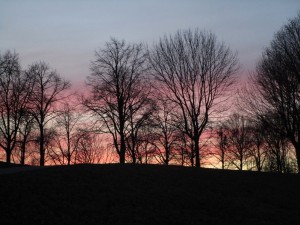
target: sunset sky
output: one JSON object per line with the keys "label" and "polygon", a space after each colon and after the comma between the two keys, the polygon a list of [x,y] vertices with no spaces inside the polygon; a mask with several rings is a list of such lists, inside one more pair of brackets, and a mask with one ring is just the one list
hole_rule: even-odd
{"label": "sunset sky", "polygon": [[131,42],[141,42],[150,45],[165,34],[173,34],[177,29],[198,28],[208,30],[216,34],[219,40],[225,41],[233,50],[238,52],[241,65],[241,74],[246,74],[253,70],[264,48],[268,46],[275,32],[279,30],[282,25],[286,24],[288,19],[296,16],[300,9],[300,0],[186,0],[125,0],[121,1],[113,0],[6,0],[0,0],[0,52],[2,53],[7,50],[15,50],[20,56],[23,67],[26,68],[28,64],[41,60],[46,62],[64,77],[72,81],[75,85],[83,83],[89,72],[90,61],[94,59],[94,51],[103,46],[106,41],[113,37]]}

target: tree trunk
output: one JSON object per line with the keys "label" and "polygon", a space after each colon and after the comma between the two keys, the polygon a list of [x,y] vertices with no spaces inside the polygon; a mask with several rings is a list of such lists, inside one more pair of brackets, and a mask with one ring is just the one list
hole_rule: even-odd
{"label": "tree trunk", "polygon": [[119,154],[120,162],[119,160],[120,164],[125,164],[125,154],[123,153],[126,153],[121,151],[120,156]]}
{"label": "tree trunk", "polygon": [[[11,146],[12,142],[10,135],[8,135],[6,146],[6,150],[5,148],[6,154],[6,161],[7,163],[11,163],[11,156],[12,150]],[[9,131],[8,132],[9,134]]]}
{"label": "tree trunk", "polygon": [[225,168],[225,162],[223,156],[222,157],[221,161],[222,165],[222,170],[226,169]]}
{"label": "tree trunk", "polygon": [[136,164],[137,159],[136,161],[136,155],[134,151],[134,148],[132,151],[132,164]]}
{"label": "tree trunk", "polygon": [[72,155],[68,154],[67,159],[67,164],[69,167],[71,160],[71,156]]}
{"label": "tree trunk", "polygon": [[122,130],[121,129],[120,140],[121,138],[120,142],[121,140],[120,146],[121,144],[120,149],[120,155],[119,153],[120,160],[120,164],[125,164],[125,160],[126,146],[124,134],[122,132],[124,131]]}
{"label": "tree trunk", "polygon": [[45,158],[44,143],[44,131],[43,127],[40,127],[40,137],[39,141],[40,155],[40,166],[44,166],[45,162]]}
{"label": "tree trunk", "polygon": [[196,137],[194,138],[195,154],[196,161],[195,165],[196,167],[200,167],[200,150],[199,141],[199,137]]}
{"label": "tree trunk", "polygon": [[67,164],[69,167],[71,160],[71,144],[70,144],[71,142],[70,137],[70,133],[68,128],[67,135],[67,142],[68,140],[67,145]]}
{"label": "tree trunk", "polygon": [[261,167],[261,158],[260,147],[259,146],[257,147],[258,151],[257,164],[257,168],[258,172],[261,172],[262,168]]}
{"label": "tree trunk", "polygon": [[240,166],[239,170],[243,170],[243,154],[245,153],[241,152],[240,160],[240,164],[239,168]]}
{"label": "tree trunk", "polygon": [[21,163],[20,161],[21,165],[23,165],[25,164],[25,150],[26,152],[25,142],[22,142],[21,149]]}
{"label": "tree trunk", "polygon": [[11,163],[11,151],[9,148],[6,152],[6,161],[7,163]]}
{"label": "tree trunk", "polygon": [[170,147],[166,147],[165,150],[166,150],[165,161],[165,165],[169,165],[169,157],[170,151]]}

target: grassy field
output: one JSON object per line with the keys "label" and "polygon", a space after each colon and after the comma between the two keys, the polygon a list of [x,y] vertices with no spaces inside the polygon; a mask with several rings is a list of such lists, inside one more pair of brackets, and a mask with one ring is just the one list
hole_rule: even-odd
{"label": "grassy field", "polygon": [[0,225],[8,224],[15,225],[21,224],[32,225],[78,224],[82,225],[97,224],[160,225],[225,224],[231,225],[236,224],[295,225],[300,223],[300,177],[296,175],[287,175],[264,173],[213,170],[209,169],[184,168],[173,166],[168,167],[155,165],[77,165],[73,166],[50,167],[45,169],[20,172],[9,174],[2,174],[0,168]]}

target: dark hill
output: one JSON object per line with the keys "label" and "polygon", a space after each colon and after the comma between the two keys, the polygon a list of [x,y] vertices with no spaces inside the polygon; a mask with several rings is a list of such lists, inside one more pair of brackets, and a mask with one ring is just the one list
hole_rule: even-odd
{"label": "dark hill", "polygon": [[0,169],[5,168],[19,167],[23,167],[24,165],[10,163],[2,162],[0,160]]}
{"label": "dark hill", "polygon": [[287,175],[264,173],[229,171],[149,165],[76,165],[72,166],[51,167],[44,169],[0,175],[0,224],[52,225],[59,224],[87,225],[92,224],[122,224],[139,225],[148,224],[155,225],[180,224],[184,225],[207,224],[217,225],[222,224],[268,224],[277,225],[300,224],[300,177],[296,175]]}

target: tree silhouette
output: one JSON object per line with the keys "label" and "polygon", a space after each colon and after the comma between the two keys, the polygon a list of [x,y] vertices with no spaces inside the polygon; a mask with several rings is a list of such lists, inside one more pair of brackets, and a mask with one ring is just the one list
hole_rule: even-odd
{"label": "tree silhouette", "polygon": [[95,52],[96,59],[92,62],[91,69],[92,73],[88,78],[87,84],[92,88],[92,96],[84,101],[84,105],[96,115],[103,124],[100,128],[101,132],[109,133],[112,137],[114,146],[119,156],[120,163],[125,163],[126,143],[127,136],[130,131],[130,124],[134,126],[131,122],[139,117],[143,118],[143,114],[147,114],[149,110],[145,110],[150,101],[149,97],[150,91],[149,86],[149,82],[146,82],[144,75],[147,68],[145,63],[146,59],[144,50],[142,44],[128,44],[120,40],[112,39],[106,43],[105,48]]}
{"label": "tree silhouette", "polygon": [[289,162],[291,157],[290,153],[292,149],[291,148],[290,142],[288,141],[286,137],[271,129],[265,129],[265,137],[264,135],[266,150],[266,161],[265,169],[268,171],[272,171],[282,173],[290,172],[293,170]]}
{"label": "tree silhouette", "polygon": [[256,123],[254,120],[251,124],[250,122],[249,132],[250,142],[250,146],[248,150],[249,156],[253,159],[255,167],[255,169],[259,172],[263,170],[266,159],[266,153],[267,155],[266,146],[266,133],[267,133],[261,123]]}
{"label": "tree silhouette", "polygon": [[0,141],[0,146],[5,150],[6,154],[6,161],[9,162],[11,161],[11,155],[14,148],[16,147],[18,130],[22,121],[26,107],[28,102],[28,98],[31,88],[28,77],[22,72],[20,67],[18,55],[9,51],[2,55],[0,53]]}
{"label": "tree silhouette", "polygon": [[213,128],[212,133],[213,140],[212,141],[212,150],[211,148],[210,153],[218,162],[219,163],[221,163],[221,169],[225,169],[226,168],[228,163],[229,145],[229,139],[228,141],[229,136],[226,124],[226,121],[222,122],[220,124]]}
{"label": "tree silhouette", "polygon": [[229,117],[229,118],[226,123],[226,129],[228,133],[228,143],[230,158],[230,163],[239,170],[243,170],[244,168],[245,163],[249,157],[249,150],[251,142],[250,135],[250,125],[249,121],[245,118],[245,116],[235,113]]}
{"label": "tree silhouette", "polygon": [[216,105],[223,100],[227,90],[233,83],[233,76],[237,69],[237,58],[225,44],[217,41],[216,36],[209,32],[185,30],[186,31],[178,31],[175,35],[162,38],[149,53],[149,60],[152,68],[153,74],[157,82],[158,88],[163,96],[174,103],[179,107],[184,126],[183,129],[185,133],[191,140],[196,159],[196,166],[200,167],[200,154],[199,139],[205,128]]}
{"label": "tree silhouette", "polygon": [[55,108],[55,104],[58,104],[64,97],[65,99],[64,93],[70,86],[70,82],[66,81],[59,76],[56,71],[51,70],[47,64],[43,62],[39,62],[31,65],[26,72],[30,78],[33,85],[33,89],[30,95],[30,112],[34,119],[36,123],[39,130],[39,136],[38,140],[39,144],[40,162],[40,166],[44,166],[45,162],[45,137],[46,125],[58,114]]}
{"label": "tree silhouette", "polygon": [[300,88],[300,13],[296,18],[292,19],[276,33],[269,47],[265,50],[261,59],[257,67],[257,72],[252,77],[255,87],[252,91],[259,93],[256,99],[259,100],[252,100],[249,105],[251,110],[256,113],[256,116],[268,127],[269,127],[279,135],[287,138],[295,148],[298,165],[298,171],[300,171]]}
{"label": "tree silhouette", "polygon": [[101,143],[101,139],[98,134],[97,134],[93,132],[87,132],[83,130],[77,132],[77,136],[74,148],[75,148],[75,155],[74,164],[79,163],[100,163],[101,161],[104,157],[104,153],[105,153],[103,145]]}
{"label": "tree silhouette", "polygon": [[174,116],[172,111],[173,105],[166,101],[160,100],[158,104],[159,111],[158,109],[153,116],[153,128],[154,126],[153,133],[154,137],[153,144],[155,145],[158,161],[163,163],[164,165],[168,165],[171,160],[175,157],[175,149],[179,147],[178,141],[179,141],[178,129],[176,127],[174,123]]}
{"label": "tree silhouette", "polygon": [[80,133],[78,124],[79,124],[81,116],[79,109],[73,104],[73,105],[68,102],[64,102],[61,107],[59,114],[56,119],[57,131],[57,136],[55,141],[58,149],[52,152],[54,157],[59,164],[65,164],[70,165],[73,160],[75,154],[76,148],[76,144],[78,141],[78,133]]}
{"label": "tree silhouette", "polygon": [[27,108],[24,112],[23,110],[23,114],[18,131],[18,140],[20,152],[20,164],[24,165],[25,164],[26,152],[27,145],[35,141],[35,136],[34,138],[33,131],[35,130],[35,126],[34,119],[31,115]]}
{"label": "tree silhouette", "polygon": [[[143,96],[142,99],[143,103],[138,108],[134,107],[130,107],[129,110],[127,130],[126,140],[127,152],[130,157],[131,157],[132,161],[132,163],[136,163],[138,157],[140,162],[141,162],[141,156],[142,158],[141,152],[142,142],[144,139],[143,135],[144,135],[143,129],[144,130],[146,126],[151,126],[150,124],[152,123],[151,118],[153,113],[156,109],[155,102],[148,96],[151,92],[147,92],[147,95]],[[146,90],[142,90],[140,91],[144,91]]]}

